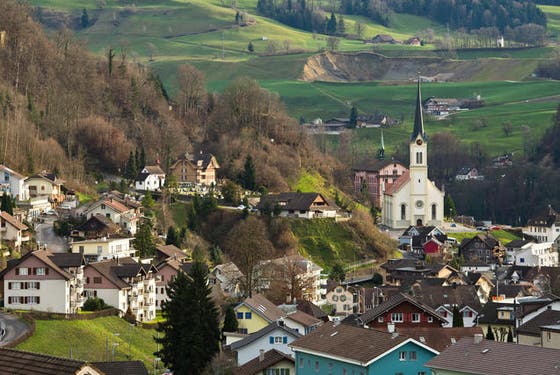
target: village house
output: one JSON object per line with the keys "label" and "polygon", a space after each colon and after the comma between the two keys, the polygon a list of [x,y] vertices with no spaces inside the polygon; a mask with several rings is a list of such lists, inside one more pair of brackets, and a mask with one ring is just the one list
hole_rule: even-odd
{"label": "village house", "polygon": [[526,225],[523,229],[523,233],[533,238],[538,242],[553,242],[557,247],[557,241],[559,240],[560,232],[560,214],[551,207],[549,204],[544,210],[534,217],[533,217],[528,220]]}
{"label": "village house", "polygon": [[492,159],[492,166],[495,168],[502,168],[509,167],[513,165],[513,155],[510,153],[509,153],[497,156]]}
{"label": "village house", "polygon": [[292,356],[275,349],[264,352],[262,349],[258,354],[260,355],[234,370],[234,375],[245,375],[278,374],[287,375],[296,373],[294,364],[294,360]]}
{"label": "village house", "polygon": [[131,242],[132,238],[128,237],[103,237],[94,239],[71,242],[71,249],[72,253],[78,253],[83,255],[87,262],[98,262],[104,260],[130,257],[134,257],[136,251],[131,246]]}
{"label": "village house", "polygon": [[327,304],[333,306],[333,312],[331,312],[337,316],[346,316],[356,312],[358,303],[357,298],[356,292],[353,292],[353,288],[346,287],[342,285],[337,285],[333,288],[327,292],[326,297]]}
{"label": "village house", "polygon": [[386,273],[386,283],[397,285],[410,284],[418,279],[427,278],[446,278],[457,271],[448,265],[437,263],[429,263],[415,259],[402,258],[400,259],[390,259],[385,263],[380,266]]}
{"label": "village house", "polygon": [[156,310],[161,310],[162,306],[162,303],[168,299],[166,288],[169,282],[173,280],[180,271],[186,274],[190,272],[192,266],[192,262],[188,262],[186,257],[182,257],[174,256],[175,257],[170,257],[165,260],[158,263],[156,267],[157,271],[155,275],[156,282],[155,283],[156,288],[155,290],[156,298],[155,302]]}
{"label": "village house", "polygon": [[391,44],[396,44],[401,43],[396,40],[390,35],[386,34],[377,34],[377,35],[373,37],[371,41],[372,43]]}
{"label": "village house", "polygon": [[528,243],[523,246],[513,254],[513,263],[517,265],[552,267],[558,266],[558,251],[554,248],[554,244],[551,242],[544,242],[540,243]]}
{"label": "village house", "polygon": [[278,306],[285,311],[287,315],[284,317],[282,319],[287,327],[302,335],[306,335],[312,332],[316,329],[323,324],[323,321],[315,317],[297,309],[297,305],[282,305]]}
{"label": "village house", "polygon": [[135,180],[135,189],[145,191],[157,191],[161,190],[164,186],[166,177],[165,172],[161,169],[159,165],[152,165],[150,166],[145,166],[139,173]]}
{"label": "village house", "polygon": [[429,370],[424,367],[424,363],[436,356],[439,352],[420,342],[394,332],[393,333],[371,330],[336,322],[325,324],[309,335],[303,336],[289,345],[295,353],[295,359],[296,373],[301,375],[322,374],[396,374],[401,373],[426,375]]}
{"label": "village house", "polygon": [[459,246],[458,253],[459,256],[463,257],[466,262],[478,261],[484,264],[488,264],[500,262],[504,259],[506,250],[499,240],[497,240],[489,234],[478,234],[471,238],[464,238]]}
{"label": "village house", "polygon": [[440,228],[433,226],[409,226],[399,238],[399,247],[402,249],[407,250],[415,256],[424,257],[425,255],[436,256],[441,254],[445,243],[447,240],[447,236]]}
{"label": "village house", "polygon": [[277,212],[279,217],[300,218],[310,219],[319,218],[335,218],[337,214],[337,208],[325,199],[323,195],[319,193],[286,192],[278,194],[270,194],[262,198],[256,207],[262,215],[265,215]]}
{"label": "village house", "polygon": [[208,276],[209,284],[218,286],[223,294],[226,296],[236,297],[240,297],[242,293],[240,282],[243,277],[243,275],[236,265],[232,262],[222,264],[218,265],[213,268]]}
{"label": "village house", "polygon": [[3,284],[4,302],[6,308],[18,310],[32,310],[68,314],[77,313],[83,304],[82,292],[83,284],[83,273],[84,259],[80,254],[54,253],[44,250],[38,250],[28,253],[18,260],[11,262],[7,268],[0,273]]}
{"label": "village house", "polygon": [[29,191],[28,187],[25,183],[26,176],[23,175],[9,168],[3,164],[0,164],[0,191],[4,194],[8,194],[13,197],[15,197],[17,201],[25,201],[29,199]]}
{"label": "village house", "polygon": [[45,197],[56,206],[64,201],[64,194],[61,187],[65,182],[52,173],[48,173],[44,171],[44,172],[30,176],[24,182],[25,186],[23,187],[28,189],[30,198]]}
{"label": "village house", "polygon": [[271,323],[275,322],[286,316],[286,313],[263,296],[261,294],[253,293],[251,297],[248,297],[235,307],[234,309],[238,323],[238,332],[245,334],[252,334],[266,327]]}
{"label": "village house", "polygon": [[187,259],[187,255],[184,251],[172,244],[167,245],[163,245],[159,244],[161,245],[156,245],[156,254],[155,258],[156,262],[162,262],[171,259],[182,261]]}
{"label": "village house", "polygon": [[539,315],[521,325],[517,329],[518,343],[525,345],[549,347],[560,349],[560,342],[557,327],[560,322],[560,310],[543,310]]}
{"label": "village house", "polygon": [[431,370],[433,375],[515,374],[535,375],[550,374],[555,374],[559,373],[558,366],[559,350],[507,343],[490,340],[484,340],[482,334],[475,334],[475,336],[461,339],[424,365]]}
{"label": "village house", "polygon": [[72,231],[71,237],[77,240],[83,239],[87,240],[96,239],[104,237],[112,237],[117,236],[121,233],[122,229],[121,227],[106,216],[101,214],[94,214],[82,224]]}
{"label": "village house", "polygon": [[156,299],[155,288],[155,275],[157,271],[154,266],[137,262],[131,258],[118,258],[115,260],[107,260],[94,263],[90,263],[84,267],[84,277],[85,281],[84,290],[85,297],[98,297],[103,299],[105,303],[118,309],[124,314],[130,309],[137,321],[153,320],[156,315],[155,303]]}
{"label": "village house", "polygon": [[22,244],[29,241],[30,237],[28,232],[28,227],[7,212],[5,211],[0,211],[0,242],[6,244],[14,249],[19,250]]}
{"label": "village house", "polygon": [[416,46],[421,46],[421,41],[419,37],[412,37],[408,39],[404,42],[405,45]]}
{"label": "village house", "polygon": [[209,186],[215,185],[217,180],[217,170],[221,168],[213,154],[200,152],[200,153],[192,155],[187,153],[183,154],[172,163],[170,167],[170,174],[174,176],[180,187],[187,184],[191,184]]}
{"label": "village house", "polygon": [[509,242],[504,245],[506,249],[506,253],[505,264],[513,264],[515,260],[515,254],[519,251],[526,245],[534,242],[533,240],[527,239],[517,239]]}
{"label": "village house", "polygon": [[131,235],[135,235],[137,230],[139,215],[136,208],[132,208],[122,203],[117,199],[106,197],[92,204],[82,212],[87,219],[97,215],[101,215],[120,225],[124,230],[129,232]]}
{"label": "village house", "polygon": [[385,160],[373,159],[360,164],[354,167],[354,190],[355,194],[360,195],[366,193],[369,199],[375,207],[381,208],[383,192],[386,184],[395,183],[399,177],[403,175],[407,171],[406,167],[396,160]]}
{"label": "village house", "polygon": [[450,112],[459,110],[460,108],[459,100],[454,98],[441,98],[431,97],[425,100],[423,107],[426,113],[438,116],[444,116],[449,114]]}
{"label": "village house", "polygon": [[253,359],[259,356],[262,351],[266,352],[274,349],[291,356],[292,352],[288,345],[302,335],[286,326],[282,319],[271,323],[258,331],[242,339],[231,344],[230,348],[236,355],[238,366],[242,366]]}
{"label": "village house", "polygon": [[479,181],[484,180],[484,176],[479,174],[479,172],[477,168],[473,167],[462,167],[462,168],[458,170],[455,176],[455,180],[458,181],[467,181],[474,180]]}

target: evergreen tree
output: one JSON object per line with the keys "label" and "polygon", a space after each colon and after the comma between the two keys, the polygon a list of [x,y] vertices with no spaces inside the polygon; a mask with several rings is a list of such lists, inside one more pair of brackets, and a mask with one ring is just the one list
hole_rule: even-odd
{"label": "evergreen tree", "polygon": [[134,157],[136,168],[136,174],[140,172],[145,166],[146,165],[141,164],[140,155],[140,154],[137,148],[134,153]]}
{"label": "evergreen tree", "polygon": [[507,337],[507,342],[514,342],[513,333],[512,329],[510,326]]}
{"label": "evergreen tree", "polygon": [[444,213],[446,217],[453,218],[456,214],[456,209],[455,204],[450,194],[446,193],[444,201]]}
{"label": "evergreen tree", "polygon": [[240,17],[241,19],[239,11],[237,11],[235,17],[235,22],[238,26],[240,22]]}
{"label": "evergreen tree", "polygon": [[166,245],[174,245],[178,247],[180,247],[180,240],[176,230],[172,225],[168,229],[166,239]]}
{"label": "evergreen tree", "polygon": [[250,41],[247,47],[248,51],[252,53],[253,51],[254,53],[254,46],[251,41]]}
{"label": "evergreen tree", "polygon": [[336,281],[340,283],[344,281],[345,279],[346,274],[342,264],[337,262],[333,266],[329,275],[329,278]]}
{"label": "evergreen tree", "polygon": [[144,146],[141,147],[140,156],[140,160],[139,164],[140,168],[143,168],[146,164],[146,156]]}
{"label": "evergreen tree", "polygon": [[331,16],[326,25],[326,33],[329,35],[335,35],[337,31],[337,20],[335,15],[334,12],[331,12]]}
{"label": "evergreen tree", "polygon": [[222,332],[236,332],[238,328],[238,322],[236,316],[236,314],[232,305],[229,305],[225,313],[224,322],[222,330]]}
{"label": "evergreen tree", "polygon": [[89,26],[90,22],[89,15],[87,11],[88,10],[84,8],[81,17],[81,24],[83,28],[87,28]]}
{"label": "evergreen tree", "polygon": [[341,15],[339,15],[339,17],[337,29],[337,33],[340,35],[344,35],[346,32],[345,26],[345,22],[343,16]]}
{"label": "evergreen tree", "polygon": [[150,209],[154,206],[155,202],[152,196],[150,191],[148,190],[144,196],[142,200],[142,204],[144,208]]}
{"label": "evergreen tree", "polygon": [[490,325],[489,324],[488,329],[486,336],[486,339],[489,340],[495,340],[495,337],[492,329]]}
{"label": "evergreen tree", "polygon": [[357,108],[353,105],[351,109],[349,120],[349,127],[351,128],[355,128],[357,125],[357,116],[358,118]]}
{"label": "evergreen tree", "polygon": [[152,224],[150,220],[143,220],[138,229],[137,230],[134,240],[133,239],[134,248],[139,251],[141,257],[148,257],[154,255],[156,250],[155,245],[154,239],[152,233]]}
{"label": "evergreen tree", "polygon": [[195,261],[188,276],[181,272],[169,283],[166,289],[169,299],[162,303],[163,322],[159,324],[157,331],[163,334],[155,340],[161,345],[161,349],[155,353],[173,373],[184,375],[202,374],[210,362],[219,351],[219,343],[220,335],[217,309],[210,297],[211,291],[207,283],[207,267],[202,263]]}
{"label": "evergreen tree", "polygon": [[464,327],[463,317],[457,305],[456,304],[453,308],[453,317],[452,326],[455,327]]}
{"label": "evergreen tree", "polygon": [[131,151],[130,150],[129,157],[125,169],[125,177],[130,180],[132,180],[136,178],[137,174],[137,168],[136,163],[133,152]]}
{"label": "evergreen tree", "polygon": [[244,170],[242,179],[243,187],[249,190],[255,191],[256,185],[256,172],[254,164],[251,155],[247,155],[244,166]]}
{"label": "evergreen tree", "polygon": [[8,193],[4,192],[2,196],[0,207],[0,211],[2,211],[6,212],[11,215],[13,215],[13,201],[11,197]]}

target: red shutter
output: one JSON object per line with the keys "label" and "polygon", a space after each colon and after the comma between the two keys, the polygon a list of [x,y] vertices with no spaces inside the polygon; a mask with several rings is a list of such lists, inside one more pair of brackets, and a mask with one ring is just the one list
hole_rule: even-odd
{"label": "red shutter", "polygon": [[11,290],[12,288],[12,282],[9,282],[8,285],[8,289]]}
{"label": "red shutter", "polygon": [[18,275],[21,273],[19,272],[20,270],[18,266],[15,270],[15,274]]}
{"label": "red shutter", "polygon": [[8,297],[8,304],[12,304],[12,297]]}
{"label": "red shutter", "polygon": [[48,275],[49,273],[49,268],[46,268],[45,271],[45,275]]}
{"label": "red shutter", "polygon": [[36,275],[36,268],[32,268],[32,272],[31,273],[32,275]]}

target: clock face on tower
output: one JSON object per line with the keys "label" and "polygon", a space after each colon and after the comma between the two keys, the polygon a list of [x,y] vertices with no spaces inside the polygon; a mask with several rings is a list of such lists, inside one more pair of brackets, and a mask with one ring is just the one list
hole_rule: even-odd
{"label": "clock face on tower", "polygon": [[422,208],[424,204],[422,200],[417,200],[415,203],[416,207],[418,208]]}
{"label": "clock face on tower", "polygon": [[418,139],[416,142],[417,145],[422,145],[422,143],[423,143],[421,139]]}

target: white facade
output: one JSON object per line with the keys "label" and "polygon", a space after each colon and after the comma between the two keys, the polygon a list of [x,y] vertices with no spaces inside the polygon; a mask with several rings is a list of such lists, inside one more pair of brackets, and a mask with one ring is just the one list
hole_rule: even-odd
{"label": "white facade", "polygon": [[554,267],[558,266],[558,253],[554,248],[552,242],[547,242],[543,243],[529,243],[525,245],[519,250],[514,253],[514,261],[516,265],[529,266],[535,267],[536,266],[541,266]]}
{"label": "white facade", "polygon": [[298,218],[306,219],[323,218],[335,218],[337,213],[336,209],[332,208],[331,209],[311,210],[281,210],[279,217]]}
{"label": "white facade", "polygon": [[83,212],[87,219],[99,214],[106,217],[115,223],[119,224],[123,228],[128,231],[133,235],[135,235],[137,228],[138,217],[134,209],[125,206],[121,203],[112,199],[108,199],[97,202]]}
{"label": "white facade", "polygon": [[293,355],[292,349],[287,346],[298,338],[294,335],[290,334],[285,330],[278,327],[278,328],[250,343],[242,347],[235,350],[237,353],[237,360],[238,366],[240,366],[259,356],[260,350],[264,350],[264,352],[274,349],[289,355]]}
{"label": "white facade", "polygon": [[130,257],[134,257],[135,250],[131,248],[130,243],[133,238],[103,238],[99,239],[72,242],[71,247],[72,253],[78,253],[82,252],[84,256],[87,260],[96,262],[109,259],[117,258]]}
{"label": "white facade", "polygon": [[18,173],[3,165],[0,165],[0,189],[3,193],[8,192],[11,196],[16,198],[19,201],[24,201],[29,199],[29,191],[28,187],[24,183],[26,177]]}
{"label": "white facade", "polygon": [[[476,317],[478,313],[473,309],[467,306],[465,306],[458,311],[463,316],[463,323],[464,327],[472,327],[476,326]],[[453,307],[448,305],[444,305],[446,306],[441,306],[436,309],[435,310],[445,319],[446,323],[441,326],[447,328],[453,327]]]}
{"label": "white facade", "polygon": [[135,180],[135,189],[140,190],[158,191],[164,187],[165,181],[165,174],[157,173],[150,173],[149,169],[146,166],[140,173],[140,175],[147,174],[143,180]]}
{"label": "white facade", "polygon": [[523,233],[533,237],[539,242],[555,242],[560,235],[560,226],[558,226],[554,222],[550,227],[544,226],[528,226],[523,228]]}
{"label": "white facade", "polygon": [[124,313],[128,310],[128,296],[129,294],[127,289],[96,289],[88,288],[84,290],[85,298],[96,297],[101,298],[107,305],[112,306],[119,309]]}
{"label": "white facade", "polygon": [[336,315],[340,315],[345,316],[353,313],[353,309],[354,305],[353,300],[353,294],[344,287],[339,285],[331,291],[328,292],[326,296],[327,303],[333,306]]}

